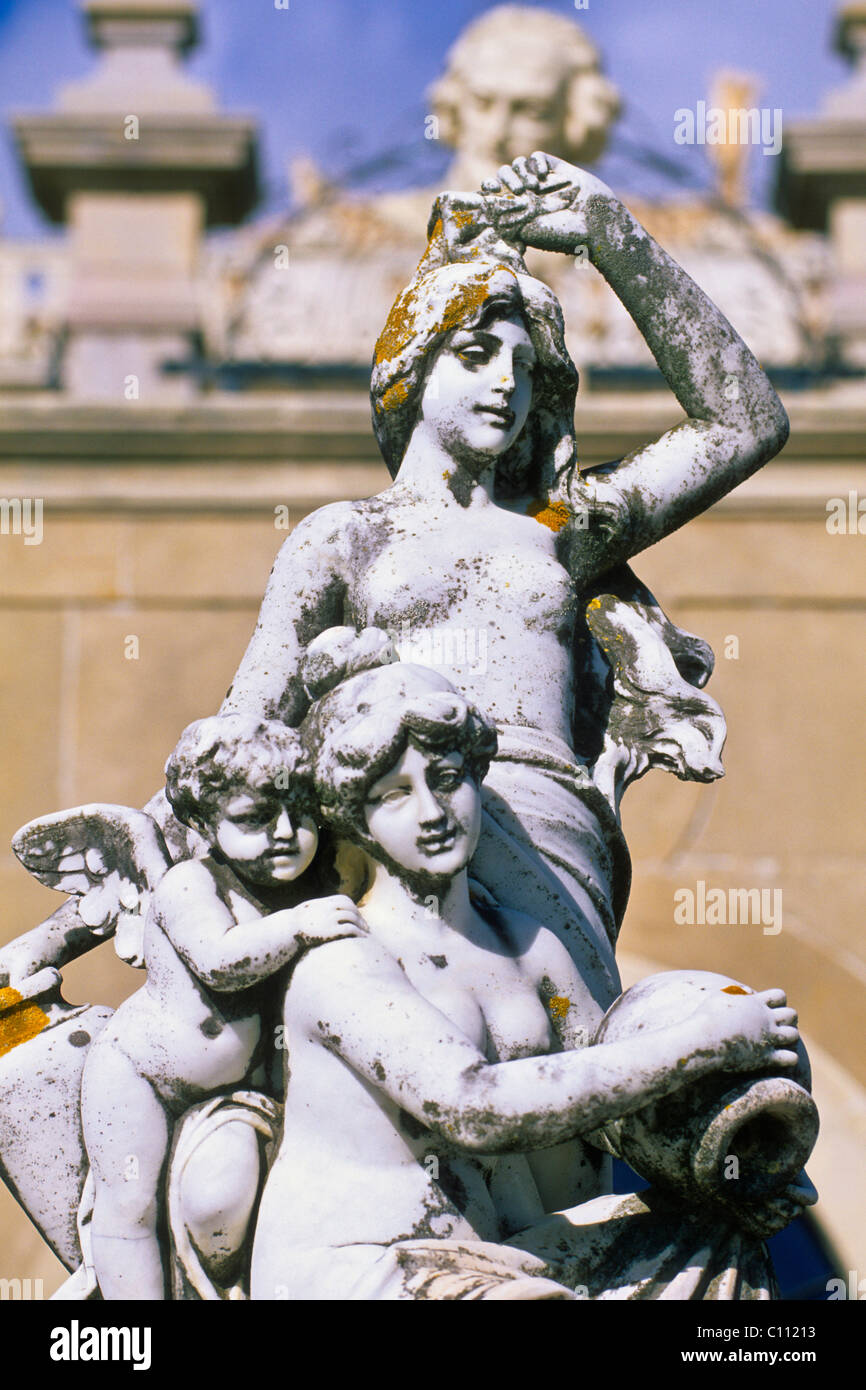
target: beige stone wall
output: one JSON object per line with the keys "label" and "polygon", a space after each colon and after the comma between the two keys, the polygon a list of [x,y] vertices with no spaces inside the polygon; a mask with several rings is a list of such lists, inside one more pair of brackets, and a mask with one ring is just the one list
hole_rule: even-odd
{"label": "beige stone wall", "polygon": [[[642,557],[636,567],[674,619],[710,640],[718,658],[711,689],[728,716],[727,778],[709,789],[653,773],[625,798],[624,821],[635,864],[634,889],[622,937],[623,950],[660,968],[690,966],[724,970],[759,987],[782,985],[800,1009],[805,1036],[821,1058],[825,1133],[819,1163],[825,1188],[825,1224],[847,1262],[866,1255],[866,1213],[848,1173],[866,1115],[866,951],[862,931],[864,738],[866,536],[827,534],[825,498],[857,489],[866,496],[866,472],[846,433],[834,439],[828,423],[823,460],[821,434],[805,430],[783,460],[708,515]],[[0,440],[0,494],[45,496],[43,543],[27,546],[22,536],[0,534],[0,749],[4,771],[0,847],[30,816],[92,799],[139,805],[159,787],[163,761],[186,722],[217,708],[250,635],[273,557],[286,532],[275,529],[275,505],[289,505],[293,521],[328,498],[370,494],[387,480],[370,449],[365,403],[309,407],[320,423],[288,413],[241,411],[249,436],[243,449],[236,413],[208,424],[216,461],[207,463],[200,424],[135,415],[136,430],[99,430],[94,414],[82,423],[13,420]],[[761,925],[676,925],[673,894],[701,879],[710,887],[780,888],[783,930],[766,935]],[[60,1280],[60,1268],[5,1192],[0,1192],[3,1276],[44,1277],[47,1294]],[[36,885],[5,848],[0,853],[1,941],[19,934],[59,906],[60,896]],[[67,998],[116,1003],[140,982],[106,945],[65,971]],[[585,410],[584,461],[616,455],[641,405],[593,401]],[[662,407],[647,402],[644,413],[658,424]],[[138,659],[127,659],[128,638],[138,638]],[[150,457],[140,439],[151,430]]]}

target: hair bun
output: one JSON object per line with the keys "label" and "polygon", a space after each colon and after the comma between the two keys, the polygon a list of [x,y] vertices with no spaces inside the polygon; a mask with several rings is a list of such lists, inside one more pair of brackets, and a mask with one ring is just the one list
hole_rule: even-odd
{"label": "hair bun", "polygon": [[334,627],[317,636],[307,647],[301,666],[301,680],[311,700],[320,698],[346,679],[361,672],[390,664],[398,659],[390,636],[380,628],[368,627],[359,633],[350,627]]}

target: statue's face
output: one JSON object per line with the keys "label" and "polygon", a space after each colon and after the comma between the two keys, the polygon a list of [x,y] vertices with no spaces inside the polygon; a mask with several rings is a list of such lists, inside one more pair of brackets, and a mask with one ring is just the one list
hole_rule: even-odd
{"label": "statue's face", "polygon": [[489,162],[491,169],[521,154],[537,149],[552,149],[561,142],[564,115],[566,84],[564,78],[535,70],[535,65],[491,70],[483,63],[467,86],[460,110],[461,136],[460,146],[479,160]]}
{"label": "statue's face", "polygon": [[241,877],[258,884],[288,883],[299,877],[311,864],[318,846],[318,829],[310,816],[301,816],[271,788],[250,789],[230,796],[221,806],[215,832],[216,843],[227,860],[235,866]]}
{"label": "statue's face", "polygon": [[466,867],[477,845],[481,820],[481,799],[479,789],[465,767],[463,755],[458,752],[447,754],[419,749],[409,743],[403,755],[390,771],[370,788],[365,806],[365,816],[369,834],[384,852],[385,857],[414,877],[451,878]]}
{"label": "statue's face", "polygon": [[581,68],[569,62],[567,66],[550,46],[521,52],[518,44],[514,44],[507,64],[492,55],[481,59],[466,79],[460,107],[458,147],[463,155],[488,166],[491,174],[500,165],[536,149],[548,150],[581,163],[596,159],[603,150],[610,127],[620,108],[616,90],[599,69],[597,61],[588,51]]}
{"label": "statue's face", "polygon": [[439,350],[424,387],[419,415],[422,428],[458,461],[486,463],[504,453],[518,437],[527,420],[532,400],[532,376],[536,363],[536,353],[525,324],[519,316],[496,319],[483,328],[454,331]]}

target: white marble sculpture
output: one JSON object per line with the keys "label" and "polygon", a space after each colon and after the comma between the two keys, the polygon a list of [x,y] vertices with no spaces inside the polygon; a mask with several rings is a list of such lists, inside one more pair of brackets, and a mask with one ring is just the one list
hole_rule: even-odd
{"label": "white marble sculpture", "polygon": [[[0,1136],[6,1180],[72,1272],[62,1297],[406,1299],[743,1298],[772,1296],[772,1275],[760,1238],[784,1225],[816,1196],[801,1171],[818,1129],[796,1017],[779,989],[757,992],[727,977],[671,971],[621,995],[614,950],[631,874],[618,808],[627,785],[654,765],[705,782],[722,774],[723,714],[702,688],[713,667],[708,646],[670,623],[627,561],[709,506],[773,456],[786,440],[787,418],[760,366],[722,315],[598,178],[541,153],[504,167],[475,194],[442,194],[431,213],[427,253],[393,308],[376,347],[372,379],[373,424],[394,483],[378,497],[325,507],[301,522],[278,555],[253,638],[219,716],[190,726],[167,765],[167,786],[144,811],[90,806],[36,820],[16,835],[15,852],[41,880],[75,896],[57,915],[0,952],[8,1014],[20,1018],[13,1058],[36,1102],[51,1033],[76,1028],[79,1040],[62,1062],[63,1105],[53,1119],[65,1168],[33,1166],[26,1129]],[[582,474],[574,445],[575,374],[554,294],[525,271],[525,247],[589,255],[638,325],[688,419],[627,458]],[[113,932],[123,958],[147,969],[146,984],[110,1018],[90,1010],[88,1032],[58,999],[58,967]],[[609,1154],[625,1157],[652,1185],[642,1195],[611,1196]]]}

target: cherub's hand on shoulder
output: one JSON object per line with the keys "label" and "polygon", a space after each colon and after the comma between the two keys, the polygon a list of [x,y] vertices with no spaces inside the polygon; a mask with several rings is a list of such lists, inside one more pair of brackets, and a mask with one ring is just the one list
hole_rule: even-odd
{"label": "cherub's hand on shoulder", "polygon": [[296,936],[305,944],[318,944],[338,938],[367,935],[367,927],[355,903],[346,895],[335,895],[326,898],[310,900],[293,909],[293,922],[297,921]]}

